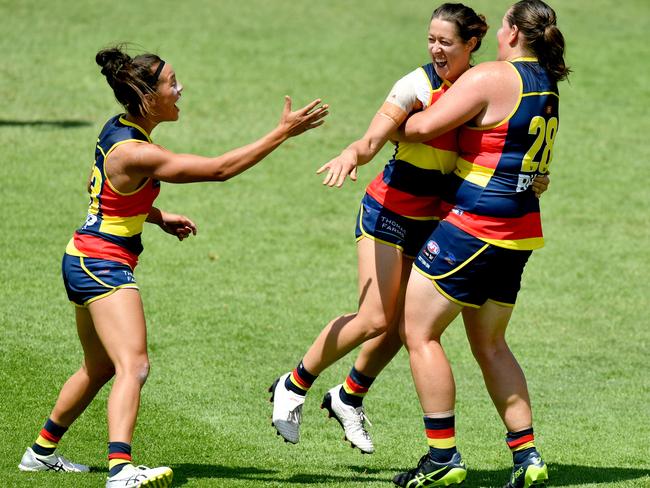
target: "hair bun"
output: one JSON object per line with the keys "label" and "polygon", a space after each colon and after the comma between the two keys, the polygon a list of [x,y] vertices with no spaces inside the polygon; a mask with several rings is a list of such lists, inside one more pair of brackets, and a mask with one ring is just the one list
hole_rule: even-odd
{"label": "hair bun", "polygon": [[108,79],[114,79],[122,68],[124,66],[131,62],[131,57],[121,50],[119,46],[99,51],[96,56],[96,63],[102,67],[101,73]]}

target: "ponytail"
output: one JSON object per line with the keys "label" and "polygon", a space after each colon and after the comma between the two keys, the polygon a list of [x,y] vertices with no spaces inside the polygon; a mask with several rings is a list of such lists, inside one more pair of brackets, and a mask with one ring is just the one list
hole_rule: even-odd
{"label": "ponytail", "polygon": [[523,35],[529,48],[537,57],[541,66],[545,68],[555,81],[561,81],[567,78],[571,70],[565,63],[564,57],[565,43],[563,34],[556,25],[556,15],[554,10],[541,0],[521,0],[513,5],[508,12],[506,18],[510,25],[515,25]]}

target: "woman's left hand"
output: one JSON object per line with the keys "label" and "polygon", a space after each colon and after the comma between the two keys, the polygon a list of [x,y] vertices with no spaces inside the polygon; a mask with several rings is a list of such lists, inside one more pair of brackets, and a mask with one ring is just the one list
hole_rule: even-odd
{"label": "woman's left hand", "polygon": [[532,183],[532,187],[536,197],[539,199],[543,193],[547,190],[550,183],[550,179],[548,173],[543,175],[539,175],[535,177]]}
{"label": "woman's left hand", "polygon": [[162,221],[159,224],[160,228],[166,232],[177,237],[181,241],[186,238],[191,234],[196,236],[197,230],[196,225],[188,218],[182,215],[174,214],[165,212],[161,212]]}

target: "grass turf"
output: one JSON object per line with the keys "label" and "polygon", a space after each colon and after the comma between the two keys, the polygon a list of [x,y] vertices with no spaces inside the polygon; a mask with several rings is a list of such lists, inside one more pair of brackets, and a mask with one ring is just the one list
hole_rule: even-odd
{"label": "grass turf", "polygon": [[[286,92],[300,105],[318,96],[333,106],[325,127],[289,142],[255,169],[225,184],[164,185],[158,206],[188,215],[199,224],[199,236],[181,244],[151,227],[145,233],[145,252],[137,271],[147,314],[152,374],[145,388],[133,446],[136,463],[172,466],[177,486],[287,487],[300,485],[354,487],[385,486],[395,472],[413,465],[425,448],[420,413],[405,355],[401,353],[377,381],[366,402],[378,451],[367,457],[345,447],[338,425],[317,409],[322,394],[345,375],[354,358],[344,359],[323,374],[306,403],[302,442],[297,446],[284,445],[273,433],[266,389],[277,375],[293,367],[316,334],[331,317],[356,307],[356,284],[353,224],[364,185],[382,168],[388,149],[361,171],[360,181],[338,190],[323,189],[313,172],[363,131],[395,79],[426,61],[426,23],[434,4],[414,1],[242,2],[112,2],[14,1],[2,0],[0,14],[5,23],[2,37],[0,143],[2,150],[1,204],[0,383],[1,486],[101,486],[106,476],[105,390],[66,435],[60,447],[71,459],[93,465],[91,475],[24,474],[15,469],[23,449],[33,441],[67,376],[80,364],[80,349],[59,276],[59,259],[70,234],[85,218],[85,184],[95,138],[104,121],[119,110],[93,59],[98,48],[128,40],[171,61],[185,87],[180,123],[163,125],[154,132],[154,139],[174,151],[216,155],[262,135],[276,123]],[[561,128],[555,146],[551,190],[543,197],[546,248],[533,254],[508,337],[527,374],[533,402],[538,441],[556,487],[650,487],[647,440],[650,436],[648,356],[647,281],[650,262],[646,135],[650,130],[646,31],[650,8],[645,0],[553,2],[568,45],[568,62],[576,72],[562,85]],[[485,391],[460,325],[453,325],[445,340],[458,382],[457,439],[470,470],[465,486],[500,486],[509,474],[510,458],[503,442],[503,429]],[[476,61],[494,59],[494,33],[509,2],[472,1],[493,26]]]}

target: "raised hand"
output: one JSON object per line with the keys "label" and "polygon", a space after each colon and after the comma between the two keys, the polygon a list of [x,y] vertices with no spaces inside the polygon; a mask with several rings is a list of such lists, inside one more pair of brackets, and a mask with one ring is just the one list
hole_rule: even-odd
{"label": "raised hand", "polygon": [[319,106],[321,99],[316,99],[307,105],[296,111],[291,111],[291,98],[285,95],[285,102],[284,107],[279,125],[283,128],[288,137],[292,137],[300,134],[308,130],[318,127],[324,123],[324,117],[328,115],[328,105],[326,104]]}

